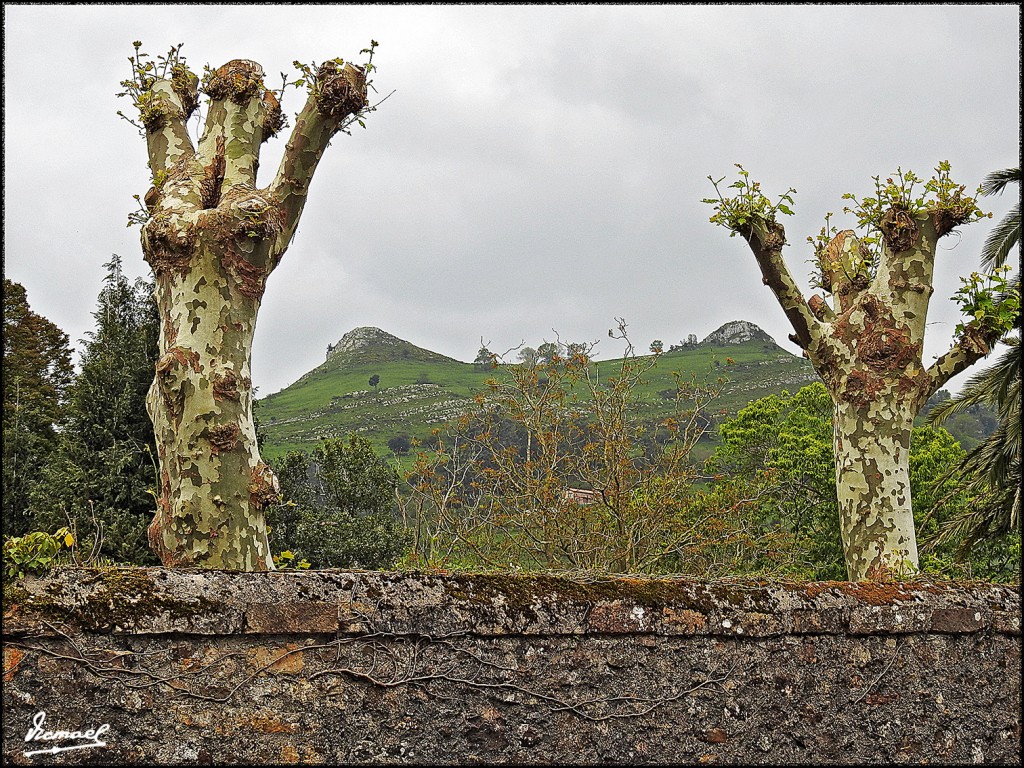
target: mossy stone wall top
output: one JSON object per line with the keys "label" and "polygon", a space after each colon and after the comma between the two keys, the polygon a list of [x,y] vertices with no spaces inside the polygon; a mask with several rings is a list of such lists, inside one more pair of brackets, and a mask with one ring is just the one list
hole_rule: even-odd
{"label": "mossy stone wall top", "polygon": [[43,578],[26,578],[7,588],[4,599],[4,630],[11,633],[45,633],[58,626],[89,632],[141,634],[189,633],[198,635],[361,633],[371,626],[398,633],[417,632],[434,636],[463,631],[482,636],[525,635],[642,634],[758,637],[809,634],[878,634],[994,632],[1020,636],[1020,590],[1011,586],[917,581],[884,583],[816,582],[812,583],[591,576],[334,571],[248,573],[164,568],[63,569]]}

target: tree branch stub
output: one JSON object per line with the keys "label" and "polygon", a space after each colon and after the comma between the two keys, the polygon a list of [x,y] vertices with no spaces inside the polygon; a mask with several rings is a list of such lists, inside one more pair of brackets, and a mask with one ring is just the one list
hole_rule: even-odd
{"label": "tree branch stub", "polygon": [[364,108],[367,103],[365,73],[350,63],[340,67],[333,62],[327,62],[319,68],[305,105],[298,115],[275,178],[270,187],[270,192],[280,201],[285,213],[286,226],[281,236],[279,248],[283,251],[295,233],[298,220],[304,207],[309,185],[318,163],[334,135],[343,129],[346,120]]}
{"label": "tree branch stub", "polygon": [[170,80],[157,80],[148,93],[148,105],[142,117],[145,126],[150,169],[154,177],[169,170],[176,164],[182,161],[186,161],[195,154],[195,149],[187,130],[187,114],[192,114],[187,109],[174,85]]}

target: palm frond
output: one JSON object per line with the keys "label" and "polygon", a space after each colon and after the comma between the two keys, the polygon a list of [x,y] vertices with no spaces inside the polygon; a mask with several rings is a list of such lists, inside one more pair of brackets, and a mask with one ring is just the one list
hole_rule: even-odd
{"label": "palm frond", "polygon": [[1020,454],[1019,446],[1009,439],[1006,422],[1000,424],[994,432],[987,437],[966,456],[960,466],[960,471],[971,474],[985,475],[993,486],[1003,485],[1013,470],[1015,464],[1019,464]]}
{"label": "palm frond", "polygon": [[960,542],[959,554],[963,555],[979,540],[995,536],[1020,528],[1021,519],[1020,512],[1020,469],[1018,464],[1013,486],[996,489],[986,486],[978,476],[974,476],[960,487],[975,496],[967,511],[945,522],[934,535],[924,542],[924,548],[930,549],[952,542]]}
{"label": "palm frond", "polygon": [[[965,553],[979,540],[1021,528],[1021,464],[1022,442],[1021,418],[1020,335],[1021,319],[1018,313],[1013,330],[1001,340],[1007,347],[991,366],[971,377],[956,396],[937,405],[929,415],[929,422],[936,424],[975,405],[987,405],[997,410],[999,420],[996,429],[966,456],[960,464],[944,474],[941,482],[956,481],[958,491],[973,497],[967,511],[941,525],[926,547],[960,540],[960,554]],[[1020,242],[1021,216],[1019,201],[987,237],[981,256],[981,265],[986,271],[1004,265]],[[982,193],[986,195],[1000,194],[1011,182],[1020,183],[1020,167],[993,172],[982,183]],[[1020,293],[1020,272],[1011,279],[1006,292],[997,297],[1000,302],[1013,292]]]}
{"label": "palm frond", "polygon": [[993,172],[987,175],[983,181],[981,186],[983,194],[987,196],[1001,193],[1010,182],[1020,182],[1021,176],[1020,167],[1015,168],[1009,168]]}
{"label": "palm frond", "polygon": [[962,393],[956,397],[946,400],[934,406],[928,414],[929,423],[933,426],[939,426],[948,418],[957,414],[965,412],[971,407],[982,402],[982,399],[974,393],[970,397]]}
{"label": "palm frond", "polygon": [[1008,335],[1001,341],[1007,348],[983,374],[987,374],[991,381],[989,389],[992,394],[992,399],[987,401],[1001,411],[1004,407],[1011,407],[1016,406],[1019,413],[1020,395],[1021,360],[1020,353],[1020,339],[1019,332],[1015,335]]}
{"label": "palm frond", "polygon": [[[1016,206],[999,222],[986,240],[982,250],[981,261],[983,268],[988,269],[1003,265],[1008,258],[1012,250],[1020,241],[1021,217],[1019,201]],[[1019,167],[995,171],[986,176],[981,186],[982,194],[989,195],[1001,194],[1007,185],[1013,182],[1020,183],[1021,174]]]}
{"label": "palm frond", "polygon": [[995,227],[989,234],[983,246],[981,256],[981,264],[984,269],[991,270],[1002,265],[1006,262],[1015,246],[1019,246],[1021,230],[1021,218],[1020,203],[1018,202]]}

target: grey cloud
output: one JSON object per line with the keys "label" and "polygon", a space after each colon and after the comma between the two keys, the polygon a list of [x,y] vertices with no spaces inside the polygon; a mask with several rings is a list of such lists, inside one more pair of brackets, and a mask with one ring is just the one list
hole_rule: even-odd
{"label": "grey cloud", "polygon": [[[256,334],[254,378],[265,396],[321,362],[325,346],[353,327],[369,324],[458,359],[473,359],[482,335],[497,350],[548,338],[599,339],[623,315],[640,349],[657,337],[670,344],[693,332],[702,337],[730,319],[754,321],[783,343],[789,330],[744,244],[708,224],[709,175],[725,175],[740,161],[772,192],[797,187],[797,215],[787,222],[790,267],[807,285],[804,237],[819,230],[825,211],[841,212],[843,191],[870,192],[872,176],[904,167],[926,174],[940,159],[951,159],[956,177],[974,186],[989,171],[1017,163],[1019,124],[1019,11],[1008,6],[6,6],[5,56],[5,272],[27,286],[32,306],[78,338],[91,326],[91,312],[109,253],[120,252],[129,270],[145,275],[136,230],[123,227],[132,199],[149,185],[143,142],[114,113],[127,105],[112,96],[126,75],[131,39],[142,38],[151,54],[181,41],[194,68],[242,56],[262,63],[273,86],[294,59],[352,58],[372,38],[380,41],[375,79],[381,96],[396,90],[362,128],[335,140],[321,163],[299,233],[268,287]],[[949,343],[956,314],[947,299],[958,286],[957,274],[974,268],[988,225],[978,224],[940,256],[928,354],[938,354]],[[269,180],[283,151],[283,137],[265,146],[260,181]],[[68,91],[72,112],[54,110],[54,95]],[[302,95],[290,91],[283,108],[296,112]],[[999,217],[1013,201],[986,200]]]}

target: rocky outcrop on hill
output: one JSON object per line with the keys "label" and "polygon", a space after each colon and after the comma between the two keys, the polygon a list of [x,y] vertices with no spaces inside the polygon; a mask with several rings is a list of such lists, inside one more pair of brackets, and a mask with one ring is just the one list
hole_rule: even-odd
{"label": "rocky outcrop on hill", "polygon": [[422,348],[375,327],[358,327],[343,335],[336,344],[329,344],[327,348],[326,361],[351,362],[364,361],[371,357],[376,362],[408,360],[447,362],[458,362],[448,357]]}
{"label": "rocky outcrop on hill", "polygon": [[739,344],[751,341],[759,341],[775,343],[774,339],[754,323],[740,320],[726,323],[706,337],[701,343],[702,345],[719,346]]}
{"label": "rocky outcrop on hill", "polygon": [[352,352],[369,347],[398,347],[407,343],[395,336],[375,327],[358,327],[343,335],[341,339],[334,345],[328,345],[327,355],[328,359],[342,353]]}

